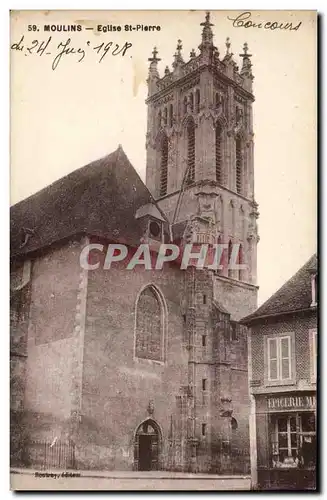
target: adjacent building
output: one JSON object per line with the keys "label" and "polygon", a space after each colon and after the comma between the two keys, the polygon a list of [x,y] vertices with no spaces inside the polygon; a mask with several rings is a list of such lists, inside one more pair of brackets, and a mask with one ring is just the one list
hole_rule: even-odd
{"label": "adjacent building", "polygon": [[242,322],[250,328],[249,341],[249,379],[251,398],[250,433],[252,482],[261,489],[307,489],[314,489],[316,481],[316,446],[317,412],[316,405],[318,340],[317,317],[318,290],[317,285],[317,258],[315,254],[300,270],[254,313],[245,318]]}

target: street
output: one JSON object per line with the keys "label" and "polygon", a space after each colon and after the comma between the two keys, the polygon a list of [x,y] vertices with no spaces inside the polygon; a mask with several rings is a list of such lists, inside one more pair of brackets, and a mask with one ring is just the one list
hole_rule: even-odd
{"label": "street", "polygon": [[[12,490],[115,490],[125,490],[129,491],[146,490],[164,490],[162,491],[191,490],[203,491],[205,490],[218,491],[237,490],[239,491],[250,490],[251,485],[250,476],[226,476],[199,474],[178,473],[162,471],[141,472],[119,471],[111,471],[107,472],[99,471],[63,471],[56,470],[50,471],[37,471],[26,469],[13,469],[10,473]],[[78,477],[71,477],[78,474],[81,476]]]}

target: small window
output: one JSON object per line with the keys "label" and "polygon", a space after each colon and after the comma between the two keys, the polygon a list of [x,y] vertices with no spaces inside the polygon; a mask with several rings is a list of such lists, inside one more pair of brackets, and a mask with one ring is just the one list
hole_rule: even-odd
{"label": "small window", "polygon": [[206,294],[203,294],[203,304],[206,305],[207,303],[207,298]]}
{"label": "small window", "polygon": [[233,417],[231,419],[231,427],[233,431],[237,430],[238,426],[237,420]]}
{"label": "small window", "polygon": [[206,434],[206,425],[204,422],[202,425],[202,436],[205,436]]}
{"label": "small window", "polygon": [[291,336],[279,336],[281,337],[267,338],[267,348],[268,370],[268,381],[272,382],[275,381],[284,381],[288,380],[292,378],[291,357]]}
{"label": "small window", "polygon": [[152,236],[156,238],[160,235],[161,231],[161,228],[158,222],[153,221],[151,222],[149,227],[150,231],[150,236]]}
{"label": "small window", "polygon": [[206,345],[206,335],[202,335],[202,346],[205,347]]}
{"label": "small window", "polygon": [[186,323],[186,314],[181,315],[183,316],[183,321],[185,325]]}
{"label": "small window", "polygon": [[202,390],[205,391],[207,390],[207,379],[202,379]]}
{"label": "small window", "polygon": [[231,322],[231,340],[233,341],[237,341],[239,338],[238,333],[239,325],[237,323],[233,322]]}

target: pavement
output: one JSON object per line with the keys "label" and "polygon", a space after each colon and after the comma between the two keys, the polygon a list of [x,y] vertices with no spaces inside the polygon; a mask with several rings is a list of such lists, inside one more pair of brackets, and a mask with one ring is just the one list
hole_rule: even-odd
{"label": "pavement", "polygon": [[71,470],[67,471],[59,470],[46,471],[42,470],[12,468],[10,472],[10,478],[11,490],[19,491],[38,490],[62,490],[85,491],[89,490],[108,491],[138,491],[142,490],[163,491],[176,491],[180,490],[199,491],[247,491],[251,489],[251,483],[250,476],[236,475],[195,474],[163,471],[136,472],[132,471],[99,471]]}

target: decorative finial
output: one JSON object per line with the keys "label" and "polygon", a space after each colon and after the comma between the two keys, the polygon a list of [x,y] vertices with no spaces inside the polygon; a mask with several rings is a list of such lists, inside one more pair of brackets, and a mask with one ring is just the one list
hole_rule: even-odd
{"label": "decorative finial", "polygon": [[196,54],[194,49],[192,49],[190,53],[190,57],[191,59],[196,57]]}
{"label": "decorative finial", "polygon": [[170,71],[168,65],[165,67],[164,73],[165,75],[169,75],[170,73]]}
{"label": "decorative finial", "polygon": [[240,54],[240,57],[245,58],[249,58],[253,56],[250,54],[248,54],[248,45],[246,41],[243,46],[243,54]]}
{"label": "decorative finial", "polygon": [[150,400],[148,404],[147,411],[149,415],[149,416],[153,415],[154,411],[154,401],[152,400]]}
{"label": "decorative finial", "polygon": [[252,55],[248,53],[248,45],[245,41],[243,48],[243,53],[241,54],[239,54],[241,58],[242,56],[243,61],[242,68],[240,74],[243,75],[247,74],[247,75],[252,77],[252,73],[251,69],[252,65],[250,58],[252,57]]}
{"label": "decorative finial", "polygon": [[227,47],[226,55],[230,55],[230,48],[231,46],[230,39],[228,36],[226,39],[226,49]]}
{"label": "decorative finial", "polygon": [[184,63],[184,61],[181,53],[182,49],[182,41],[179,39],[177,42],[177,46],[175,55],[174,56],[174,60],[173,67],[175,68],[180,64]]}
{"label": "decorative finial", "polygon": [[177,45],[177,50],[176,48],[178,56],[181,56],[182,44],[182,42],[179,38]]}
{"label": "decorative finial", "polygon": [[206,12],[205,21],[200,24],[200,26],[203,26],[202,36],[202,40],[201,44],[198,48],[202,51],[201,52],[207,47],[213,47],[213,33],[211,28],[213,25],[210,21],[210,12]]}
{"label": "decorative finial", "polygon": [[147,59],[151,62],[158,62],[162,59],[157,58],[158,51],[156,47],[154,47],[152,52],[153,56],[154,57]]}

